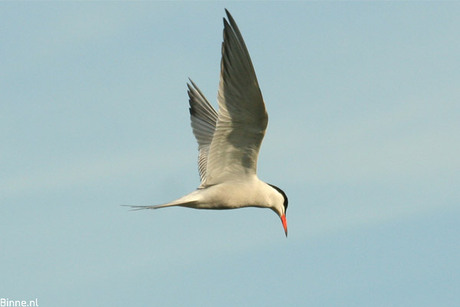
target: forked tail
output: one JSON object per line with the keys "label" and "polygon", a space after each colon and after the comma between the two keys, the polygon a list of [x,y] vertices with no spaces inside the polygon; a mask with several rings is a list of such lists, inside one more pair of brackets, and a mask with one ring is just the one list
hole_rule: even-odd
{"label": "forked tail", "polygon": [[168,207],[176,206],[189,207],[194,208],[196,203],[198,203],[196,201],[178,202],[175,201],[170,203],[157,205],[144,206],[140,205],[123,205],[121,206],[129,207],[132,209],[129,211],[135,211],[147,209],[158,209]]}
{"label": "forked tail", "polygon": [[124,206],[130,207],[134,211],[146,209],[158,209],[168,207],[177,206],[193,208],[196,208],[199,202],[200,197],[199,195],[199,191],[197,190],[193,192],[180,198],[173,201],[165,204],[155,205],[146,206],[136,205],[126,205]]}

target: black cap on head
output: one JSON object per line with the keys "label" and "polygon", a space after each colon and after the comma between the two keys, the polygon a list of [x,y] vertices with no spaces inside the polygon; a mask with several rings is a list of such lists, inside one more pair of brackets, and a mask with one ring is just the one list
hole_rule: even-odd
{"label": "black cap on head", "polygon": [[288,203],[288,198],[284,191],[282,190],[278,187],[274,185],[270,184],[269,184],[272,188],[276,189],[283,197],[284,198],[284,202],[283,204],[285,209],[285,213],[287,211]]}

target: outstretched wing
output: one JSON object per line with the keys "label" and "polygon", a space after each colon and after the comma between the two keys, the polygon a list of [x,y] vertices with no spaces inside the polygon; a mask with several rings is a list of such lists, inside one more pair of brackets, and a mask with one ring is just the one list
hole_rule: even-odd
{"label": "outstretched wing", "polygon": [[240,32],[230,13],[226,10],[228,21],[224,17],[224,28],[223,35],[221,69],[218,97],[219,109],[216,127],[207,158],[206,179],[201,186],[212,185],[226,181],[256,174],[258,153],[267,127],[268,118],[263,99],[249,54]]}
{"label": "outstretched wing", "polygon": [[190,79],[191,85],[187,83],[190,108],[189,108],[191,119],[191,124],[194,134],[199,146],[198,166],[201,182],[206,181],[206,172],[207,160],[209,149],[216,126],[217,117],[218,117],[217,113],[193,81]]}

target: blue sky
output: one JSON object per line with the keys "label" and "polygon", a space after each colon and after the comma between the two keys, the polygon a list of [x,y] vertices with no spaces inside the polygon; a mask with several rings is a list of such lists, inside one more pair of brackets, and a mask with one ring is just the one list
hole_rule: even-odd
{"label": "blue sky", "polygon": [[[0,4],[0,143],[0,228],[0,298],[37,300],[42,306],[273,306],[286,305],[331,306],[458,306],[460,281],[460,206],[460,33],[460,3],[398,2],[367,3],[363,2],[291,3],[267,2],[64,2],[4,2]],[[289,236],[286,240],[278,217],[268,210],[203,211],[179,208],[147,212],[129,212],[122,204],[162,204],[194,190],[199,184],[196,161],[197,149],[189,123],[186,83],[190,76],[211,101],[216,101],[224,10],[228,7],[240,27],[252,57],[271,120],[259,159],[259,177],[282,188],[289,196],[288,222]]]}

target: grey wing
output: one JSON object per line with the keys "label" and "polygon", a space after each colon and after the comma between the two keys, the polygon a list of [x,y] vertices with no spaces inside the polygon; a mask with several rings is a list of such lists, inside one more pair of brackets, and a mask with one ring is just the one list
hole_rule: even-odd
{"label": "grey wing", "polygon": [[219,109],[216,130],[209,149],[206,176],[206,180],[203,185],[210,185],[246,176],[255,175],[256,171],[258,154],[268,122],[268,118],[263,99],[249,54],[241,34],[234,20],[226,9],[228,21],[224,18],[224,30],[223,35],[221,69],[218,97]]}
{"label": "grey wing", "polygon": [[191,85],[187,83],[190,108],[189,108],[191,119],[191,124],[194,134],[199,146],[198,166],[201,182],[206,181],[206,175],[207,161],[209,149],[216,126],[217,117],[218,117],[217,113],[193,81],[190,79]]}

